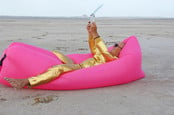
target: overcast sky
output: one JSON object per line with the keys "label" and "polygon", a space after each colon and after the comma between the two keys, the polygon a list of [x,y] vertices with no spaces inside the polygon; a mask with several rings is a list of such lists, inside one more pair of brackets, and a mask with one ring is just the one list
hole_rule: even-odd
{"label": "overcast sky", "polygon": [[174,0],[0,0],[0,15],[17,16],[57,16],[64,16],[68,17],[75,16],[89,15],[96,9],[100,4],[104,4],[104,5],[96,14],[96,16],[101,17],[163,17],[174,18]]}

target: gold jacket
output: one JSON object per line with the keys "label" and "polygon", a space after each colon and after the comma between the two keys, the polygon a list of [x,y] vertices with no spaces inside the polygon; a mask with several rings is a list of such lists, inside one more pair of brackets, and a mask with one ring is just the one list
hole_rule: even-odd
{"label": "gold jacket", "polygon": [[64,64],[53,66],[55,67],[50,68],[44,73],[41,74],[37,76],[28,78],[29,82],[31,87],[46,83],[54,79],[59,77],[62,73],[69,72],[75,70],[82,69],[80,68],[85,68],[101,64],[117,59],[117,57],[116,56],[112,56],[109,52],[105,44],[101,38],[99,37],[95,39],[91,37],[90,36],[88,41],[91,52],[93,54],[93,58],[90,58],[86,60],[79,64],[74,64],[72,60],[63,54],[57,51],[52,52],[64,63]]}

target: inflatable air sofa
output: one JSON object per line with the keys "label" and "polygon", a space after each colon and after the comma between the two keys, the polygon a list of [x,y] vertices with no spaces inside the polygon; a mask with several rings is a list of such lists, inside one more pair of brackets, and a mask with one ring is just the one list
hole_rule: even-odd
{"label": "inflatable air sofa", "polygon": [[[62,74],[61,76],[54,80],[46,84],[40,85],[32,88],[38,89],[61,90],[67,90],[82,89],[93,88],[123,84],[127,83],[143,78],[145,75],[141,67],[142,63],[142,55],[141,51],[140,46],[135,36],[129,37],[122,41],[126,44],[120,53],[119,59],[103,64],[95,66],[89,68],[85,68],[78,70]],[[26,78],[37,75],[44,72],[49,68],[55,65],[62,64],[62,62],[50,51],[33,46],[22,43],[15,42],[10,45],[4,52],[1,59],[2,63],[0,67],[0,83],[10,86],[7,81],[4,80],[4,77],[8,77],[20,79],[21,78]],[[79,63],[93,56],[91,54],[71,54],[66,56],[70,57],[75,63]],[[113,48],[111,46],[109,49]]]}

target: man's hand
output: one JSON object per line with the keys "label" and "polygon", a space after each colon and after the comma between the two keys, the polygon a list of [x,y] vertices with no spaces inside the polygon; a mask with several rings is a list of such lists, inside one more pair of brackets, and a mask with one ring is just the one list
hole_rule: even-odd
{"label": "man's hand", "polygon": [[89,21],[86,27],[88,32],[88,34],[89,38],[93,38],[93,37],[90,30],[90,26],[91,26]]}
{"label": "man's hand", "polygon": [[90,27],[91,25],[89,21],[86,27],[89,34],[91,34],[90,29]]}
{"label": "man's hand", "polygon": [[89,35],[93,37],[91,38],[95,38],[99,36],[98,32],[97,31],[97,27],[95,22],[91,23],[89,22],[87,26],[87,30]]}

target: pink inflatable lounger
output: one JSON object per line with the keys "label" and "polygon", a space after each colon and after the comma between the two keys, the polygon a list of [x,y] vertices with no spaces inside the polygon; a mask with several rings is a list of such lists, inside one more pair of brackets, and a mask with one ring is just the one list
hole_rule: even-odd
{"label": "pink inflatable lounger", "polygon": [[[139,79],[144,77],[145,75],[141,68],[142,62],[142,55],[140,46],[136,37],[132,36],[123,41],[125,44],[125,46],[120,53],[119,59],[103,64],[99,65],[70,72],[63,74],[58,78],[46,84],[40,85],[32,88],[39,89],[60,90],[64,90],[83,89],[100,87],[109,86],[128,83]],[[33,46],[22,43],[13,43],[5,50],[1,59],[2,63],[0,67],[0,83],[10,86],[4,79],[4,77],[8,77],[20,79],[21,78],[26,78],[37,75],[44,72],[49,68],[55,65],[62,64],[62,62],[50,51]],[[79,63],[93,56],[90,54],[71,54],[67,56],[76,62],[74,63]]]}

